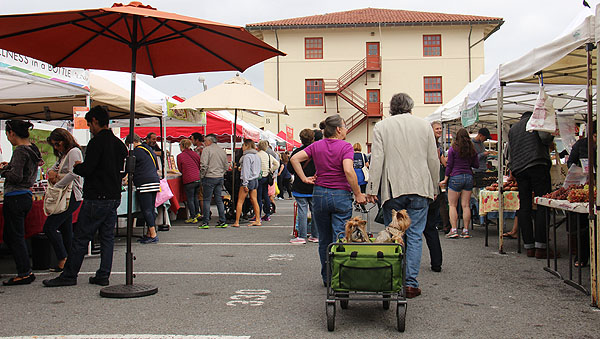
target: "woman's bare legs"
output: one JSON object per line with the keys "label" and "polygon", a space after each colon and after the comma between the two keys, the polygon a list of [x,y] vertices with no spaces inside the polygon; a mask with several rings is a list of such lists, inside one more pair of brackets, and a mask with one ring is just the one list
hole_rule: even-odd
{"label": "woman's bare legs", "polygon": [[458,214],[457,209],[459,198],[461,194],[461,192],[456,192],[451,189],[448,189],[449,214],[450,220],[451,228],[450,232],[455,231],[456,233],[458,221]]}
{"label": "woman's bare legs", "polygon": [[463,224],[463,232],[469,230],[471,219],[470,200],[472,192],[471,190],[464,190],[460,193],[462,210]]}
{"label": "woman's bare legs", "polygon": [[249,225],[251,226],[261,226],[260,210],[259,207],[257,197],[257,191],[256,189],[250,191],[250,198],[255,214],[255,220],[254,222]]}
{"label": "woman's bare legs", "polygon": [[247,194],[247,187],[241,186],[239,190],[238,197],[237,205],[236,206],[236,216],[235,223],[231,226],[234,227],[239,227],[239,222],[241,215],[244,201],[245,201]]}

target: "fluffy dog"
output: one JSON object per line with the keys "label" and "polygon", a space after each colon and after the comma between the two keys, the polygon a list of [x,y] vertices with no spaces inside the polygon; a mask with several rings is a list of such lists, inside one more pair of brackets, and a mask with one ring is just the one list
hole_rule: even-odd
{"label": "fluffy dog", "polygon": [[379,233],[375,241],[379,243],[396,242],[404,245],[403,238],[404,233],[409,227],[411,223],[411,220],[406,211],[407,210],[402,210],[398,211],[392,210],[392,220],[389,226]]}
{"label": "fluffy dog", "polygon": [[345,238],[344,238],[346,242],[370,242],[369,237],[366,231],[366,221],[361,219],[360,217],[355,217],[347,221],[345,228]]}

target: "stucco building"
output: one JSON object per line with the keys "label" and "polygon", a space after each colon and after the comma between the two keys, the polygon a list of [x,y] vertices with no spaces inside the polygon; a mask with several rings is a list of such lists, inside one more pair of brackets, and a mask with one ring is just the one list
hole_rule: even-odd
{"label": "stucco building", "polygon": [[388,114],[390,97],[399,92],[408,93],[415,101],[414,115],[426,116],[455,95],[471,80],[484,72],[484,41],[504,24],[502,18],[386,9],[367,8],[342,12],[250,24],[245,27],[261,39],[285,52],[287,56],[270,59],[264,63],[264,91],[286,103],[290,117],[266,116],[265,128],[274,131],[285,130],[286,125],[293,126],[295,139],[303,128],[314,128],[329,114],[339,113],[346,121],[349,132],[347,138],[350,143],[359,142],[364,146],[371,143],[370,135],[374,124]]}

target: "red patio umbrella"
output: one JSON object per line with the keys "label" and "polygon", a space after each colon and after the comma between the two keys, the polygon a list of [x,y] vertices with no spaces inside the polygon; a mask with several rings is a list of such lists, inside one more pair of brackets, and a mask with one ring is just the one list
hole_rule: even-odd
{"label": "red patio umbrella", "polygon": [[[130,132],[134,134],[135,86],[136,72],[155,76],[185,73],[232,70],[242,71],[255,64],[283,53],[256,38],[243,28],[160,11],[136,1],[128,5],[116,4],[108,8],[0,16],[0,47],[47,62],[56,67],[74,67],[132,72],[130,111]],[[126,284],[107,287],[100,291],[101,296],[114,297],[136,297],[157,293],[157,288],[147,285],[133,285],[133,255],[131,251],[132,223],[132,180],[129,181],[126,269]],[[129,144],[129,151],[127,171],[132,176],[133,147]],[[67,72],[68,70],[57,68],[55,72]]]}

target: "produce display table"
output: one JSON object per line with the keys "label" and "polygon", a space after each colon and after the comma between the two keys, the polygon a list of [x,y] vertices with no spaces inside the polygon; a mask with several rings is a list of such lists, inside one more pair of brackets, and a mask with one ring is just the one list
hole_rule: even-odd
{"label": "produce display table", "polygon": [[[481,190],[479,194],[479,213],[483,216],[490,212],[499,210],[499,192],[497,191]],[[506,191],[503,193],[504,203],[504,211],[515,211],[519,209],[520,205],[518,191]]]}
{"label": "produce display table", "polygon": [[557,211],[562,211],[566,216],[567,241],[568,245],[569,261],[569,269],[568,278],[563,278],[563,276],[558,270],[558,259],[556,255],[553,260],[553,267],[551,267],[551,259],[547,257],[547,263],[544,269],[555,276],[562,280],[567,284],[588,295],[590,294],[589,289],[582,285],[582,265],[577,266],[577,280],[574,280],[573,273],[573,266],[577,257],[581,257],[581,255],[574,257],[571,248],[572,244],[570,240],[572,236],[576,239],[577,247],[577,252],[581,253],[582,245],[583,241],[589,241],[588,232],[587,217],[589,214],[589,204],[586,202],[570,202],[567,200],[562,200],[540,197],[535,197],[534,201],[537,205],[547,207],[546,220],[547,229],[546,230],[548,247],[550,247],[549,234],[552,227],[553,234],[553,249],[554,253],[558,253],[557,244],[557,234],[556,230],[559,224],[556,220]]}
{"label": "produce display table", "polygon": [[[41,233],[43,230],[43,226],[47,218],[43,211],[43,200],[38,200],[33,202],[32,208],[25,218],[25,238],[28,238],[34,235]],[[3,232],[4,224],[3,209],[3,205],[4,204],[0,203],[0,243],[4,242],[3,241]],[[77,221],[79,210],[78,208],[73,214],[73,224]]]}

